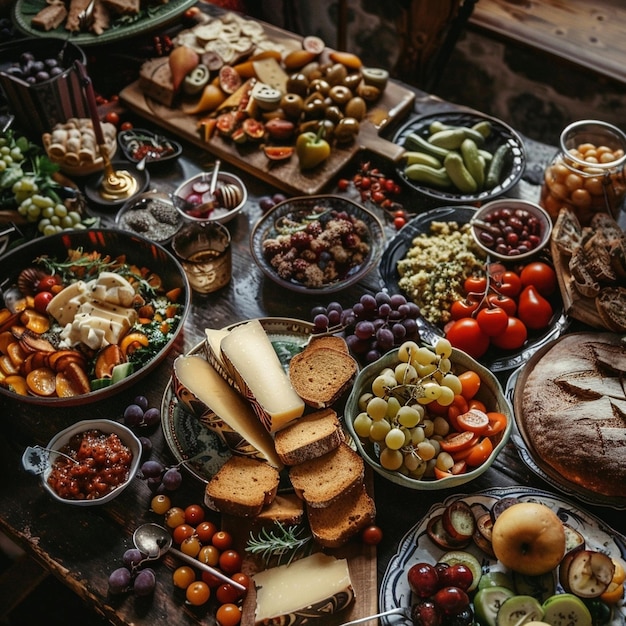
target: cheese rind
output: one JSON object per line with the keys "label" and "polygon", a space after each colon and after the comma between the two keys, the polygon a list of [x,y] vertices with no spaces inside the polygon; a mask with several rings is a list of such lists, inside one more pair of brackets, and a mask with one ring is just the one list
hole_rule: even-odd
{"label": "cheese rind", "polygon": [[221,341],[220,345],[223,362],[239,388],[251,402],[256,413],[269,432],[276,432],[303,414],[305,406],[303,401],[293,389],[286,373],[268,337],[259,320],[251,320],[232,329]]}
{"label": "cheese rind", "polygon": [[251,407],[218,373],[204,358],[198,355],[177,356],[174,363],[174,388],[177,398],[207,427],[218,434],[234,454],[265,460],[278,469],[282,469],[282,464],[275,450],[273,439],[257,418]]}
{"label": "cheese rind", "polygon": [[312,617],[323,617],[341,610],[350,605],[355,596],[346,559],[340,559],[321,553],[316,553],[294,562],[262,571],[253,576],[256,592],[255,626],[269,626],[288,623],[292,626],[309,622]]}

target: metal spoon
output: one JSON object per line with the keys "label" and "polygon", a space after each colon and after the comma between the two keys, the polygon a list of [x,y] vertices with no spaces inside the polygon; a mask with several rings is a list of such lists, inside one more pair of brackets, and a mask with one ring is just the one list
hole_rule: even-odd
{"label": "metal spoon", "polygon": [[386,611],[375,614],[361,618],[342,623],[340,626],[350,626],[366,622],[382,617],[394,615],[399,615],[409,620],[411,624],[413,623],[411,615],[411,609],[408,607],[397,607],[399,608],[390,609]]}
{"label": "metal spoon", "polygon": [[147,523],[138,527],[133,534],[133,541],[136,548],[151,560],[157,559],[169,551],[177,557],[189,564],[213,575],[222,581],[231,585],[239,591],[245,592],[246,588],[242,585],[234,581],[219,570],[212,567],[172,547],[172,537],[166,528],[154,523]]}
{"label": "metal spoon", "polygon": [[214,199],[220,167],[221,167],[221,160],[217,159],[214,164],[211,178],[209,187],[209,191],[210,197]]}

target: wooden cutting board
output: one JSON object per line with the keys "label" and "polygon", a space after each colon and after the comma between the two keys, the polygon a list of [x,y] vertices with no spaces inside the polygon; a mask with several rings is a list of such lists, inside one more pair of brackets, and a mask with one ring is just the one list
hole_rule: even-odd
{"label": "wooden cutting board", "polygon": [[[360,131],[356,141],[348,146],[334,146],[331,155],[323,164],[308,172],[301,172],[296,155],[287,161],[275,162],[268,160],[262,150],[255,144],[238,145],[222,138],[216,132],[208,142],[203,139],[197,126],[200,115],[193,116],[184,113],[178,105],[170,107],[160,103],[144,94],[137,80],[122,90],[120,97],[127,107],[137,114],[157,124],[174,135],[207,150],[219,158],[292,195],[310,195],[322,192],[326,186],[361,149],[366,148],[377,154],[395,161],[400,157],[404,149],[381,137],[380,132],[392,123],[402,119],[411,111],[415,98],[415,93],[402,85],[390,80],[380,99],[368,107],[368,114],[360,125]],[[286,36],[299,43],[299,37],[262,22],[268,36],[284,40]],[[167,57],[161,61],[167,63]]]}

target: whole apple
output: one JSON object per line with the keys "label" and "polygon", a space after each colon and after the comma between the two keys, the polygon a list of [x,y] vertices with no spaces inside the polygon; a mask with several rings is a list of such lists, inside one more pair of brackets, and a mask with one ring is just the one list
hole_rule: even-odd
{"label": "whole apple", "polygon": [[492,544],[495,555],[501,563],[510,569],[526,575],[541,575],[553,570],[561,561],[565,553],[565,532],[561,520],[548,506],[532,502],[519,502],[509,507],[498,516],[493,527]]}

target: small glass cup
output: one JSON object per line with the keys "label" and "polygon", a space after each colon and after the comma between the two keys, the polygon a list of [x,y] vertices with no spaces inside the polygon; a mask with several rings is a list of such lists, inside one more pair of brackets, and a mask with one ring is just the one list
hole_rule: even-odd
{"label": "small glass cup", "polygon": [[197,293],[206,294],[214,292],[228,284],[231,278],[232,271],[231,244],[230,234],[227,228],[218,222],[187,223],[175,236],[172,242],[172,247],[186,274],[192,289]]}

